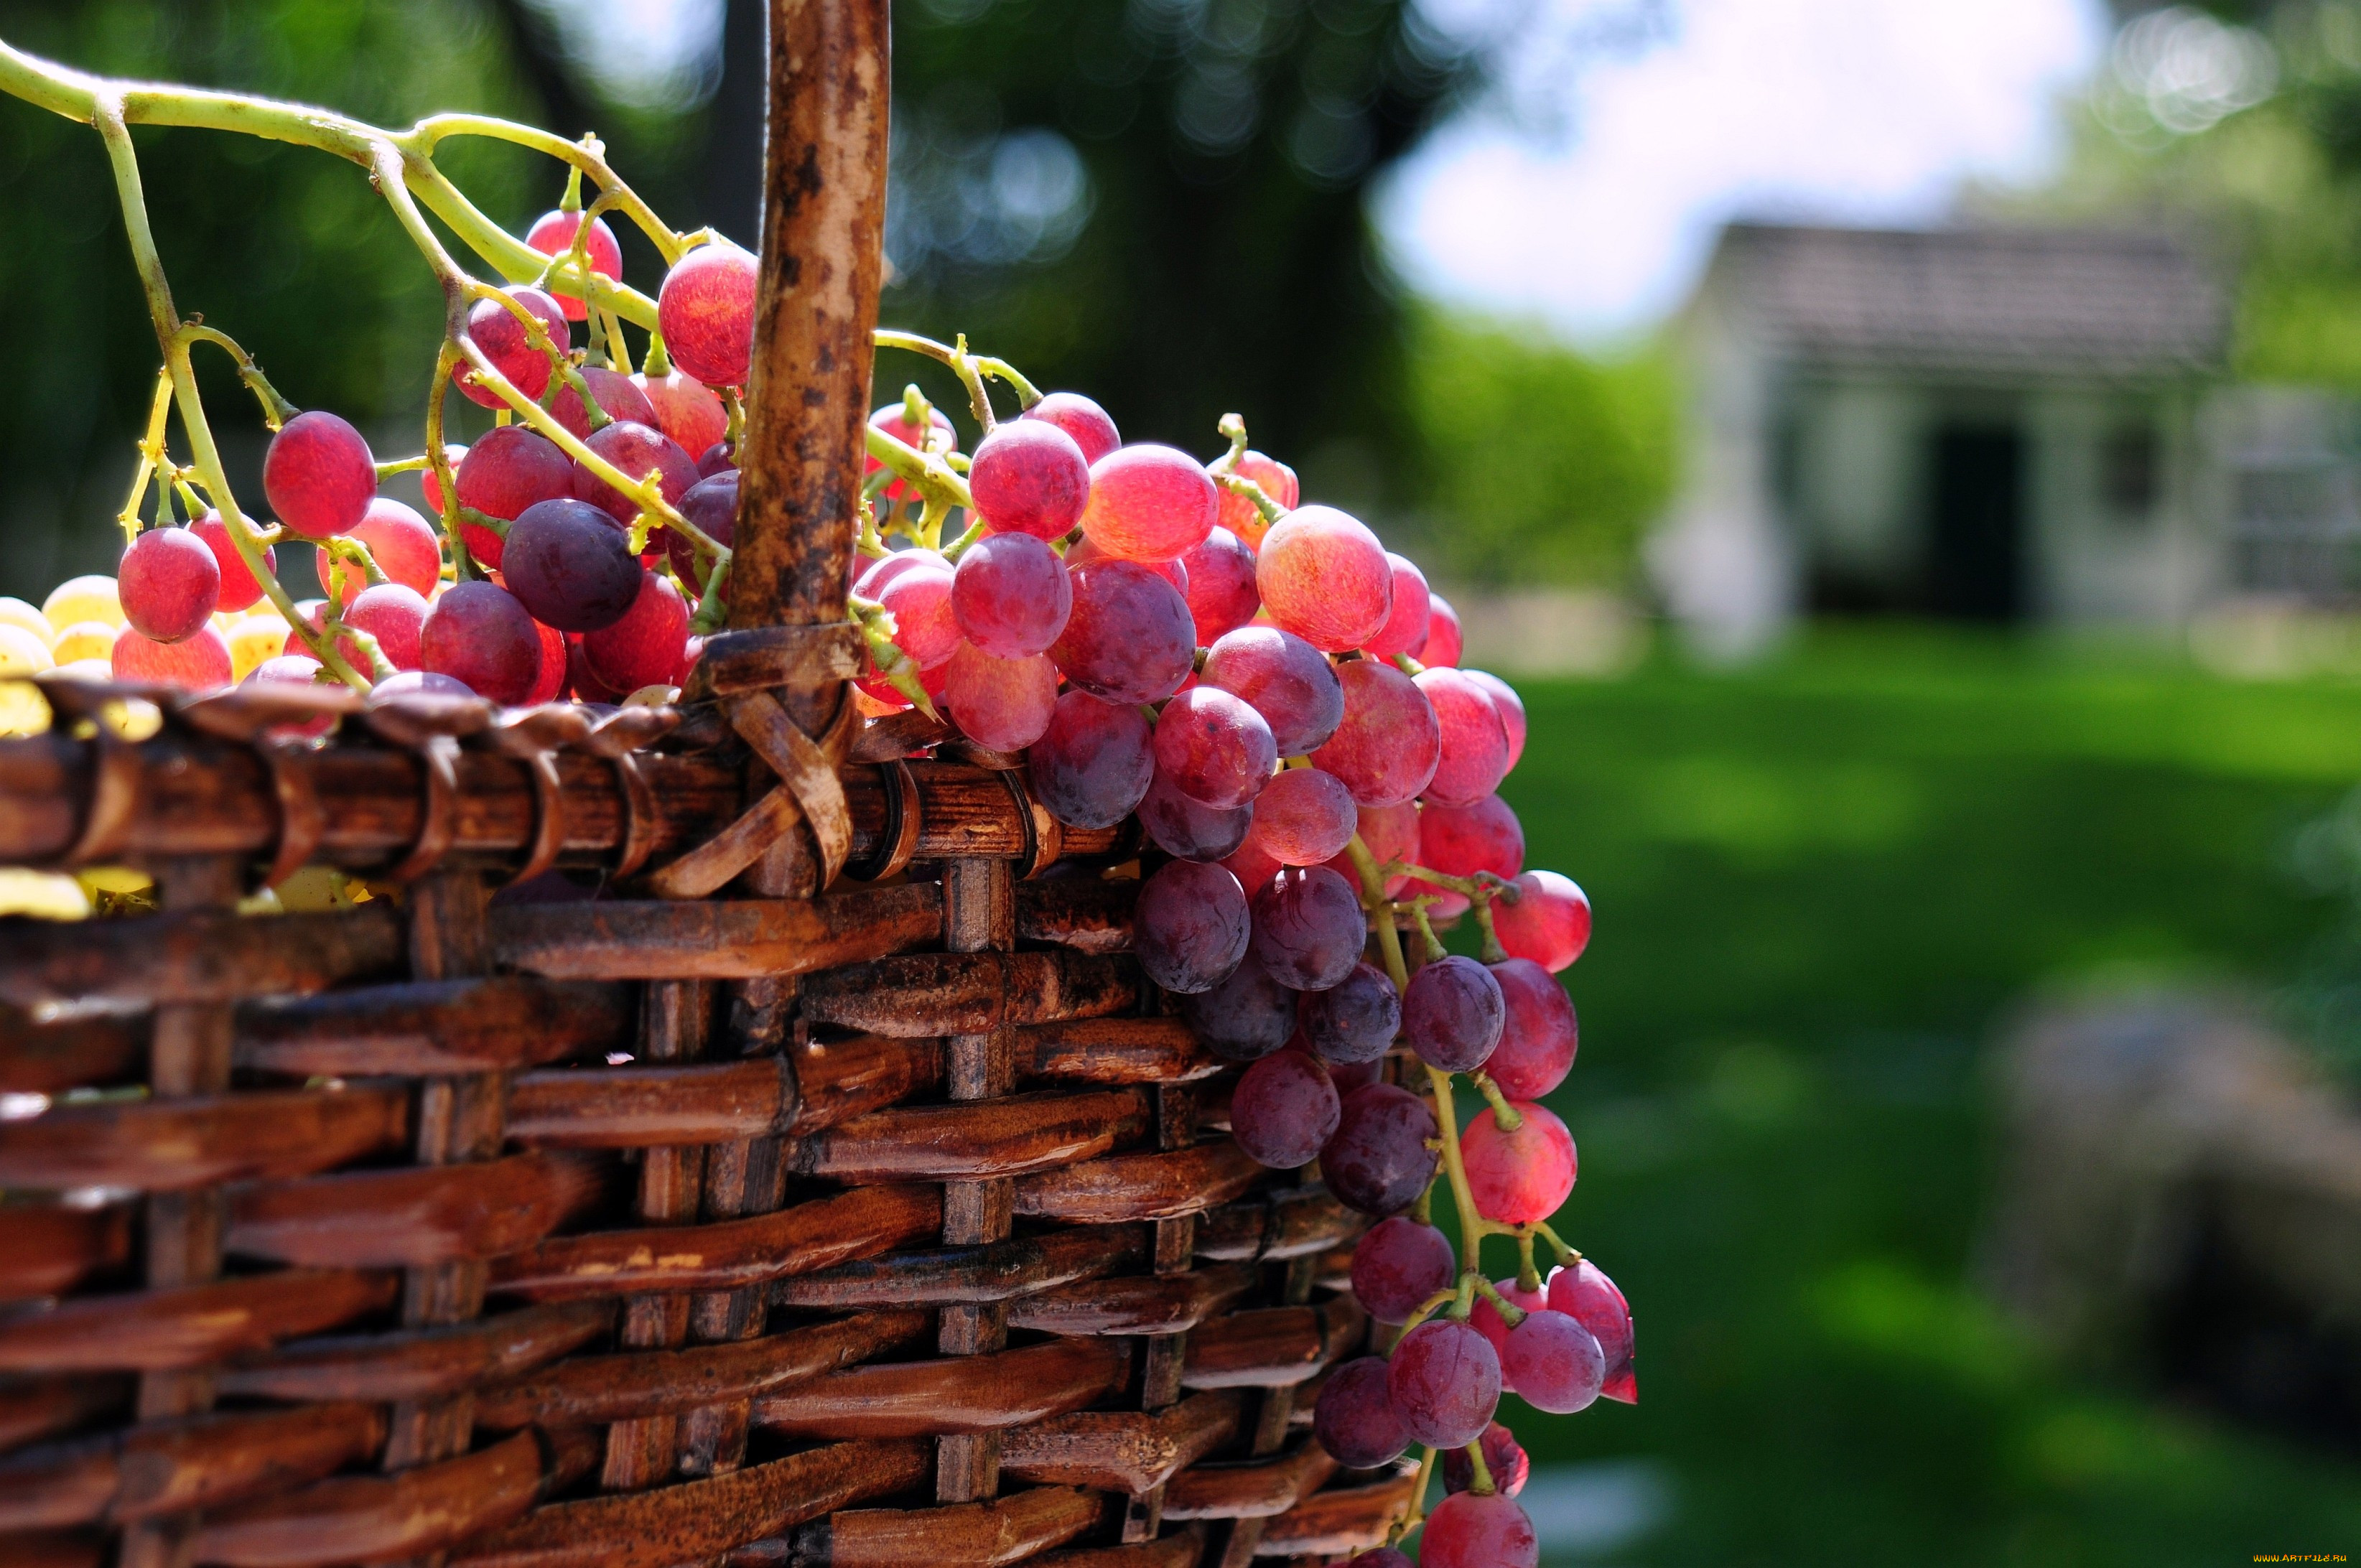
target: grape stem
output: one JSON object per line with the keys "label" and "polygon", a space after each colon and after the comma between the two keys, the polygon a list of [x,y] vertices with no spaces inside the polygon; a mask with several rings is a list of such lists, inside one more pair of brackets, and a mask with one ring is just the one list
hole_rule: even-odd
{"label": "grape stem", "polygon": [[1473,1280],[1476,1292],[1489,1300],[1507,1326],[1512,1328],[1518,1326],[1529,1314],[1526,1310],[1507,1300],[1490,1280],[1478,1272],[1471,1270],[1466,1277]]}
{"label": "grape stem", "polygon": [[987,432],[994,424],[980,379],[986,375],[1004,381],[1016,389],[1021,408],[1028,410],[1041,400],[1042,394],[1028,379],[1002,359],[969,354],[962,335],[954,347],[916,334],[888,329],[877,329],[873,336],[876,346],[913,352],[936,360],[954,369],[968,389],[972,401],[981,404],[976,412],[979,422]]}
{"label": "grape stem", "polygon": [[1266,525],[1275,524],[1287,515],[1286,509],[1280,506],[1254,480],[1224,470],[1213,472],[1212,476],[1219,486],[1248,499],[1256,508]]}
{"label": "grape stem", "polygon": [[1477,1496],[1491,1496],[1495,1494],[1496,1486],[1481,1451],[1482,1444],[1480,1438],[1464,1446],[1462,1451],[1471,1463],[1472,1475],[1469,1490]]}
{"label": "grape stem", "polygon": [[1503,1132],[1515,1132],[1522,1125],[1524,1118],[1517,1112],[1495,1081],[1480,1069],[1471,1075],[1471,1080],[1491,1107],[1497,1126]]}
{"label": "grape stem", "polygon": [[118,518],[128,543],[136,541],[141,530],[141,509],[145,497],[158,471],[167,461],[165,448],[168,421],[174,389],[169,365],[160,368],[146,429],[138,446],[139,458],[126,502]]}

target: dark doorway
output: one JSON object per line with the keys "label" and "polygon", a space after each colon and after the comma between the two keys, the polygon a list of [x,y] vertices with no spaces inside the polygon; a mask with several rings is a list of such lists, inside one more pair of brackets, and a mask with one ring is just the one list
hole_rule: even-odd
{"label": "dark doorway", "polygon": [[1933,613],[1949,618],[1991,621],[2013,621],[2023,614],[2024,440],[2015,427],[1945,426],[1934,433],[1931,474],[1932,511],[1927,603]]}

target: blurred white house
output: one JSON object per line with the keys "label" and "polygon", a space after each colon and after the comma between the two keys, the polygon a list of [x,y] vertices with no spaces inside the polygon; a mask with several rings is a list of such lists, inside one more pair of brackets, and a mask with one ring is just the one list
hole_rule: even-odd
{"label": "blurred white house", "polygon": [[2313,393],[2222,387],[2230,311],[2227,278],[2191,237],[2168,233],[1987,226],[1911,232],[1731,225],[1676,326],[1690,378],[1686,470],[1679,499],[1649,546],[1649,564],[1670,610],[1708,650],[1738,656],[1763,646],[1805,611],[1916,613],[1982,620],[2180,624],[2233,592],[2337,598],[2356,586],[2353,446],[2342,404]]}

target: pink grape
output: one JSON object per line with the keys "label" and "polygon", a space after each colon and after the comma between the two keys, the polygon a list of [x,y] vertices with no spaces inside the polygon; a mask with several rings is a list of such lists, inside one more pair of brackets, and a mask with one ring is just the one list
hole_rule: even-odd
{"label": "pink grape", "polygon": [[1501,1361],[1505,1379],[1526,1402],[1550,1414],[1571,1414],[1588,1407],[1599,1396],[1606,1370],[1605,1358],[1598,1340],[1571,1317],[1551,1310],[1530,1312],[1522,1321],[1509,1332]]}
{"label": "pink grape", "polygon": [[[1488,1298],[1479,1292],[1475,1299],[1469,1321],[1486,1338],[1498,1354],[1505,1355],[1510,1331],[1504,1317]],[[1547,1296],[1544,1288],[1524,1289],[1514,1277],[1494,1281],[1495,1289],[1511,1305],[1526,1312],[1540,1311],[1547,1306]],[[1504,1371],[1503,1386],[1511,1392],[1516,1387]]]}
{"label": "pink grape", "polygon": [[[587,447],[628,477],[638,480],[653,471],[658,474],[658,490],[666,502],[675,505],[697,478],[694,461],[675,444],[650,425],[620,422],[609,424],[588,438]],[[574,497],[602,509],[628,526],[642,510],[639,502],[620,491],[577,461],[572,480]]]}
{"label": "pink grape", "polygon": [[932,567],[950,572],[953,565],[939,552],[917,548],[895,551],[866,565],[856,582],[855,592],[865,598],[878,599],[886,587],[905,573],[921,567]]}
{"label": "pink grape", "polygon": [[1049,651],[1059,668],[1075,686],[1110,701],[1151,704],[1178,692],[1193,671],[1195,647],[1193,624],[1180,592],[1148,568],[1126,560],[1094,560],[1080,565],[1068,562],[1073,601],[1067,627]]}
{"label": "pink grape", "polygon": [[719,399],[704,384],[676,369],[658,378],[638,372],[628,378],[638,388],[654,413],[656,427],[687,454],[702,454],[721,442],[727,431],[728,414]]}
{"label": "pink grape", "polygon": [[1180,560],[1185,576],[1183,587],[1200,644],[1208,647],[1252,620],[1260,604],[1256,584],[1256,560],[1252,552],[1229,530],[1218,526]]}
{"label": "pink grape", "polygon": [[535,623],[515,598],[500,587],[484,580],[456,582],[434,601],[423,624],[420,642],[422,669],[458,679],[478,696],[505,706],[522,705],[533,696],[541,675],[542,641]]}
{"label": "pink grape", "polygon": [[351,424],[334,413],[314,410],[295,415],[271,438],[263,461],[263,485],[266,498],[280,522],[293,532],[316,539],[345,533],[359,522],[377,490],[375,460],[366,441]]}
{"label": "pink grape", "polygon": [[[897,401],[874,410],[869,421],[870,425],[906,445],[922,452],[928,450],[931,431],[950,436],[953,429],[948,418],[938,409],[929,409],[929,432],[921,432],[907,417],[903,402]],[[882,493],[887,501],[900,501],[915,499],[919,493],[904,479],[895,478],[885,485]],[[885,466],[873,456],[864,457],[864,474],[875,474]],[[946,451],[956,449],[955,440],[948,440],[941,444]]]}
{"label": "pink grape", "polygon": [[1414,678],[1436,715],[1439,739],[1438,766],[1423,795],[1429,802],[1456,806],[1469,805],[1491,794],[1508,772],[1508,736],[1497,708],[1484,690],[1455,668],[1430,668]]}
{"label": "pink grape", "polygon": [[1088,499],[1080,522],[1098,548],[1117,558],[1143,562],[1160,562],[1180,558],[1209,535],[1218,511],[1215,487],[1201,463],[1174,448],[1149,443],[1122,447],[1091,466]]}
{"label": "pink grape", "polygon": [[[323,630],[325,604],[324,599],[309,598],[296,601],[293,606],[299,621],[315,634]],[[298,630],[291,626],[290,631],[282,645],[282,654],[314,656]]]}
{"label": "pink grape", "polygon": [[571,499],[544,500],[529,508],[512,523],[506,539],[502,569],[506,586],[534,619],[562,630],[588,632],[613,624],[624,616],[637,598],[643,571],[631,549],[625,527],[607,512],[586,502]]}
{"label": "pink grape", "polygon": [[955,579],[952,570],[938,557],[931,561],[918,561],[889,577],[874,597],[896,619],[893,642],[924,669],[944,664],[963,642],[952,604]]}
{"label": "pink grape", "polygon": [[[538,217],[525,234],[526,246],[545,256],[557,257],[570,252],[582,222],[583,213],[551,210]],[[592,273],[612,281],[621,279],[621,254],[615,235],[603,217],[591,220],[588,236],[583,243],[583,258]],[[567,321],[577,322],[588,319],[588,304],[577,297],[560,293],[555,296]]]}
{"label": "pink grape", "polygon": [[1231,630],[1209,645],[1202,681],[1240,697],[1257,709],[1269,725],[1279,756],[1292,757],[1312,753],[1333,736],[1345,717],[1345,688],[1335,668],[1310,642],[1273,626],[1251,625]]}
{"label": "pink grape", "polygon": [[448,675],[420,670],[400,672],[379,682],[370,691],[368,701],[373,707],[407,696],[422,696],[474,700],[477,695],[463,683]]}
{"label": "pink grape", "polygon": [[1539,1568],[1539,1541],[1530,1519],[1519,1503],[1502,1494],[1482,1495],[1467,1491],[1447,1495],[1428,1516],[1421,1538],[1421,1568]]}
{"label": "pink grape", "polygon": [[1337,1131],[1320,1150],[1323,1181],[1339,1202],[1360,1212],[1384,1216],[1406,1210],[1433,1181],[1441,1156],[1427,1144],[1440,1135],[1430,1103],[1397,1086],[1380,1082],[1357,1089],[1344,1100]]}
{"label": "pink grape", "polygon": [[1502,720],[1509,742],[1508,768],[1512,771],[1521,757],[1527,735],[1527,714],[1521,699],[1508,683],[1488,672],[1468,669],[1463,673],[1490,696]]}
{"label": "pink grape", "polygon": [[[1254,481],[1283,510],[1293,510],[1300,501],[1300,486],[1293,469],[1258,452],[1247,450],[1233,471],[1240,477]],[[1269,527],[1252,499],[1224,488],[1220,492],[1219,524],[1235,533],[1250,549],[1258,549]]]}
{"label": "pink grape", "polygon": [[315,685],[314,677],[324,668],[319,661],[307,655],[294,654],[279,654],[264,660],[251,671],[241,685],[269,684]]}
{"label": "pink grape", "polygon": [[[1300,1051],[1278,1050],[1250,1064],[1240,1077],[1231,1101],[1232,1134],[1240,1149],[1258,1163],[1274,1169],[1294,1169],[1312,1161],[1338,1125],[1341,1102],[1325,1069],[1313,1058]],[[1194,864],[1174,861],[1166,869]]]}
{"label": "pink grape", "polygon": [[1456,1261],[1451,1245],[1439,1229],[1399,1214],[1380,1221],[1356,1243],[1351,1267],[1353,1293],[1374,1320],[1388,1323],[1403,1323],[1435,1293],[1453,1286],[1457,1275]]}
{"label": "pink grape", "polygon": [[1411,1047],[1427,1065],[1447,1071],[1472,1071],[1485,1064],[1499,1042],[1505,1016],[1505,1003],[1498,982],[1482,964],[1466,956],[1450,956],[1426,964],[1411,979],[1403,997],[1403,1035]]}
{"label": "pink grape", "polygon": [[1227,978],[1203,992],[1185,994],[1180,1008],[1192,1031],[1214,1054],[1235,1061],[1254,1061],[1279,1049],[1296,1030],[1297,994],[1272,979],[1250,948]]}
{"label": "pink grape", "polygon": [[1430,617],[1429,590],[1425,578],[1416,565],[1402,555],[1389,552],[1386,557],[1392,574],[1391,607],[1383,627],[1364,644],[1364,651],[1374,657],[1389,658],[1397,654],[1415,655],[1427,641]]}
{"label": "pink grape", "polygon": [[1565,1202],[1577,1179],[1576,1146],[1561,1119],[1537,1103],[1510,1102],[1522,1119],[1515,1132],[1502,1132],[1489,1106],[1477,1115],[1462,1136],[1462,1160],[1479,1214],[1504,1223],[1526,1223],[1547,1220]]}
{"label": "pink grape", "polygon": [[1176,859],[1157,869],[1142,884],[1133,916],[1134,949],[1143,970],[1160,988],[1181,995],[1211,991],[1232,974],[1246,953],[1251,927],[1246,896],[1232,874],[1218,865]]}
{"label": "pink grape", "polygon": [[[1530,1459],[1509,1428],[1496,1420],[1488,1428],[1479,1443],[1487,1469],[1498,1494],[1513,1497],[1521,1492],[1530,1475]],[[1464,1492],[1473,1485],[1474,1471],[1464,1449],[1444,1451],[1440,1456],[1445,1493]],[[1508,1386],[1504,1367],[1504,1387]]]}
{"label": "pink grape", "polygon": [[186,528],[166,526],[142,532],[124,552],[118,570],[118,598],[130,627],[158,642],[176,642],[209,622],[220,598],[221,571],[216,556],[204,540]]}
{"label": "pink grape", "polygon": [[[684,517],[719,544],[729,547],[734,537],[734,522],[739,502],[739,474],[733,468],[697,482],[686,490],[676,504]],[[703,579],[697,551],[686,535],[667,527],[660,532],[673,569],[683,584],[702,590]],[[723,603],[729,599],[728,582],[725,577],[721,596]]]}
{"label": "pink grape", "polygon": [[1548,971],[1528,959],[1511,958],[1488,967],[1502,992],[1505,1010],[1501,1040],[1485,1067],[1488,1073],[1511,1099],[1536,1100],[1554,1090],[1565,1079],[1576,1054],[1579,1035],[1576,1011],[1565,990]]}
{"label": "pink grape", "polygon": [[1330,654],[1358,648],[1385,626],[1392,603],[1392,571],[1381,543],[1363,523],[1336,509],[1315,505],[1297,509],[1271,528],[1260,545],[1257,582],[1264,610],[1280,626]]}
{"label": "pink grape", "polygon": [[[539,400],[550,382],[554,371],[549,353],[531,346],[527,326],[500,301],[480,299],[467,313],[465,334],[500,376],[529,399]],[[544,327],[552,348],[562,356],[571,343],[566,319],[556,300],[537,288],[520,286],[510,289],[510,295]],[[474,367],[463,359],[454,371],[454,382],[465,397],[481,406],[498,409],[511,406],[494,389],[479,381]]]}
{"label": "pink grape", "polygon": [[1115,424],[1096,401],[1079,393],[1060,391],[1048,394],[1025,413],[1024,418],[1047,422],[1064,432],[1081,449],[1087,464],[1093,464],[1117,449],[1122,442]]}
{"label": "pink grape", "polygon": [[1456,666],[1463,651],[1461,622],[1455,610],[1443,596],[1430,592],[1429,629],[1426,642],[1418,657],[1426,667]]}
{"label": "pink grape", "polygon": [[440,538],[423,516],[404,503],[385,496],[375,498],[350,536],[368,547],[378,566],[391,580],[423,595],[432,593],[441,577],[443,560]]}
{"label": "pink grape", "polygon": [[1140,806],[1153,781],[1152,731],[1137,707],[1109,703],[1077,690],[1059,696],[1048,728],[1027,752],[1027,770],[1037,798],[1061,823],[1071,828],[1103,828],[1117,825]]}
{"label": "pink grape", "polygon": [[227,643],[219,630],[207,622],[179,641],[168,643],[155,641],[128,626],[119,632],[111,651],[110,667],[115,679],[127,683],[165,685],[186,691],[204,691],[229,685],[232,675],[232,662]]}
{"label": "pink grape", "polygon": [[[1356,805],[1357,833],[1374,861],[1381,867],[1389,862],[1419,863],[1419,807],[1410,801],[1381,806]],[[1348,851],[1326,863],[1357,889],[1362,885],[1358,868],[1352,863]],[[1384,891],[1388,897],[1397,896],[1411,880],[1404,872],[1387,877]]]}
{"label": "pink grape", "polygon": [[1090,466],[1073,439],[1052,422],[1019,420],[996,426],[977,444],[968,476],[970,489],[983,520],[995,532],[1022,533],[1046,541],[1065,535],[1080,521],[1092,487]]}
{"label": "pink grape", "polygon": [[1428,787],[1440,759],[1440,729],[1434,710],[1411,678],[1378,661],[1364,659],[1348,662],[1339,670],[1344,701],[1343,718],[1333,737],[1310,753],[1315,765],[1339,777],[1363,808],[1407,803]]}
{"label": "pink grape", "polygon": [[[210,510],[189,524],[189,531],[206,544],[215,557],[220,578],[215,610],[232,612],[247,609],[264,598],[264,587],[247,569],[228,533],[227,525],[217,511]],[[260,553],[266,572],[275,576],[276,563],[275,547],[265,545]]]}
{"label": "pink grape", "polygon": [[1601,1391],[1605,1397],[1625,1403],[1636,1403],[1636,1382],[1633,1375],[1634,1338],[1632,1320],[1626,1299],[1612,1280],[1586,1258],[1552,1272],[1546,1291],[1549,1307],[1577,1321],[1599,1342],[1607,1371]]}
{"label": "pink grape", "polygon": [[1044,652],[1064,630],[1072,609],[1071,587],[1064,562],[1042,540],[1026,532],[985,535],[968,546],[955,568],[950,601],[953,616],[962,634],[979,648],[1001,657],[1020,657]]}
{"label": "pink grape", "polygon": [[1413,1328],[1395,1345],[1389,1358],[1388,1387],[1390,1400],[1415,1441],[1439,1447],[1457,1447],[1478,1440],[1491,1420],[1501,1392],[1499,1360],[1489,1343],[1468,1323],[1436,1317]]}
{"label": "pink grape", "polygon": [[1254,950],[1277,981],[1301,991],[1321,991],[1340,983],[1359,960],[1367,934],[1367,916],[1344,878],[1322,866],[1284,870],[1253,897]]}
{"label": "pink grape", "polygon": [[[1064,558],[1070,570],[1094,562],[1106,562],[1120,558],[1100,548],[1085,535],[1066,551]],[[1148,563],[1137,563],[1168,582],[1186,598],[1188,585],[1187,572],[1181,562],[1177,560]]]}
{"label": "pink grape", "polygon": [[1336,986],[1305,994],[1299,1010],[1304,1041],[1312,1051],[1332,1065],[1373,1061],[1385,1054],[1400,1028],[1401,999],[1387,974],[1366,962],[1358,962]]}
{"label": "pink grape", "polygon": [[750,370],[758,274],[756,258],[735,246],[722,240],[690,250],[668,270],[658,295],[658,323],[670,357],[686,372],[708,387],[744,385]]}
{"label": "pink grape", "polygon": [[[1221,811],[1197,803],[1160,778],[1153,778],[1152,749],[1148,751],[1151,782],[1136,806],[1144,829],[1161,850],[1181,860],[1220,861],[1237,850],[1250,830],[1253,806]],[[1118,711],[1136,712],[1135,708],[1122,707]]]}
{"label": "pink grape", "polygon": [[[408,671],[421,668],[421,634],[429,606],[422,594],[401,584],[389,582],[364,588],[342,612],[346,626],[376,638],[379,651],[397,670]],[[366,673],[358,644],[348,640],[340,645],[348,661]]]}
{"label": "pink grape", "polygon": [[1589,902],[1580,886],[1555,872],[1528,871],[1515,879],[1516,902],[1496,897],[1492,907],[1499,941],[1510,957],[1530,959],[1552,973],[1562,971],[1579,958],[1589,939],[1592,919]]}
{"label": "pink grape", "polygon": [[1202,685],[1176,695],[1162,709],[1155,733],[1156,773],[1196,802],[1222,810],[1235,809],[1255,801],[1269,781],[1277,760],[1268,726],[1251,707],[1225,691]]}
{"label": "pink grape", "polygon": [[1048,729],[1059,693],[1057,672],[1046,655],[1001,658],[962,641],[948,660],[945,696],[962,733],[977,743],[994,751],[1016,751],[1033,744]]}
{"label": "pink grape", "polygon": [[643,571],[636,597],[623,616],[611,625],[585,632],[582,644],[586,663],[602,683],[627,695],[646,686],[672,685],[687,639],[690,608],[671,580],[660,574]]}
{"label": "pink grape", "polygon": [[1408,1450],[1413,1439],[1392,1406],[1388,1386],[1388,1364],[1383,1358],[1372,1355],[1348,1361],[1335,1367],[1323,1382],[1314,1408],[1313,1428],[1316,1441],[1340,1465],[1370,1470],[1391,1463]]}
{"label": "pink grape", "polygon": [[[1512,810],[1496,795],[1488,795],[1470,806],[1452,806],[1430,804],[1420,809],[1417,863],[1447,874],[1469,878],[1483,871],[1512,881],[1523,868],[1524,840],[1521,828]],[[1438,894],[1442,900],[1430,912],[1439,917],[1455,915],[1468,908],[1469,900],[1463,894],[1420,882],[1416,891]]]}
{"label": "pink grape", "polygon": [[[599,410],[611,421],[659,427],[659,420],[652,402],[629,376],[602,367],[580,366],[579,373]],[[564,383],[551,400],[549,411],[564,428],[578,439],[588,440],[590,433],[588,414],[583,401],[570,383]]]}
{"label": "pink grape", "polygon": [[1281,865],[1317,866],[1344,852],[1356,828],[1356,807],[1342,783],[1316,768],[1288,769],[1271,777],[1255,801],[1255,816],[1249,834],[1260,849]]}
{"label": "pink grape", "polygon": [[[496,428],[469,448],[456,469],[456,485],[460,505],[511,522],[539,502],[572,497],[573,464],[555,444],[536,433],[514,425]],[[492,569],[501,569],[505,547],[504,537],[475,523],[462,524],[461,537],[472,557]]]}

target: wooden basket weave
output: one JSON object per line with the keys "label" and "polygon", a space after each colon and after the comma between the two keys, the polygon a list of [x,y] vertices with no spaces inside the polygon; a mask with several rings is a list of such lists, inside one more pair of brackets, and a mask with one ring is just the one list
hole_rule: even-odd
{"label": "wooden basket weave", "polygon": [[[345,692],[254,687],[201,697],[57,683],[50,734],[0,744],[0,865],[141,865],[157,877],[157,913],[77,924],[0,922],[0,1563],[60,1563],[826,1564],[888,1568],[1032,1562],[1147,1568],[1325,1557],[1374,1544],[1408,1503],[1411,1472],[1340,1473],[1308,1437],[1309,1391],[1367,1329],[1341,1277],[1361,1223],[1316,1187],[1254,1166],[1224,1135],[1229,1069],[1202,1049],[1126,953],[1136,830],[1065,831],[1030,799],[1021,771],[909,716],[862,728],[846,694],[861,643],[841,622],[877,283],[885,119],[884,6],[870,0],[775,6],[771,178],[733,617],[679,707],[590,714],[422,698],[367,707]],[[308,863],[364,875],[382,895],[331,913],[239,916],[241,896]],[[557,865],[610,873],[597,902],[506,905],[493,890]],[[324,745],[285,738],[321,718],[338,727]]]}

